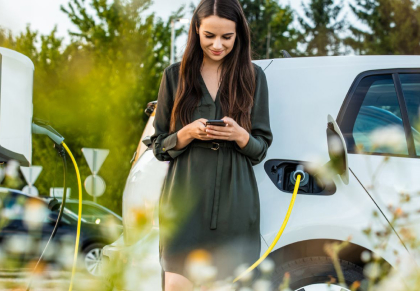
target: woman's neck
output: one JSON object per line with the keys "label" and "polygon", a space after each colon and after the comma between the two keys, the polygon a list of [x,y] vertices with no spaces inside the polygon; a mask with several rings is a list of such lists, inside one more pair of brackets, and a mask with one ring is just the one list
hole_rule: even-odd
{"label": "woman's neck", "polygon": [[206,69],[214,70],[217,71],[219,67],[220,68],[221,68],[222,60],[218,61],[215,61],[205,56],[203,58],[202,68],[206,67]]}

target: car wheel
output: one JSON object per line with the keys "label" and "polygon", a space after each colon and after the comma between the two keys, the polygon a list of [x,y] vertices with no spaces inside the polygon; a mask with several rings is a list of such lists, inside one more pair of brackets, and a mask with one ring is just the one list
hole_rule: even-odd
{"label": "car wheel", "polygon": [[[274,275],[273,273],[272,286],[273,290],[278,290],[278,286],[282,283],[284,276],[287,271],[290,275],[289,288],[295,291],[345,291],[349,290],[338,285],[338,277],[332,261],[329,257],[318,257],[307,257],[288,262],[277,267],[276,267]],[[351,286],[356,281],[360,282],[365,279],[363,272],[363,268],[350,262],[342,260],[339,260],[340,266],[344,276],[347,286]],[[326,282],[334,282],[336,283],[329,284]],[[360,288],[356,290],[364,290]]]}
{"label": "car wheel", "polygon": [[84,265],[87,272],[94,276],[100,276],[100,268],[102,249],[105,245],[106,244],[100,243],[95,243],[88,245],[84,250]]}

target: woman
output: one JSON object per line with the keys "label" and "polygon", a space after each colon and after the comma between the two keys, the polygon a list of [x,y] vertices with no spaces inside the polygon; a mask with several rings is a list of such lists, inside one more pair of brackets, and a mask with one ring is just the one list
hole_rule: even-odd
{"label": "woman", "polygon": [[[211,255],[212,263],[217,269],[217,280],[233,276],[233,272],[240,263],[250,265],[258,259],[260,254],[260,225],[259,194],[252,166],[261,162],[273,140],[269,122],[267,82],[263,70],[251,62],[250,33],[244,14],[238,0],[202,0],[194,12],[190,27],[187,46],[182,61],[171,65],[165,69],[160,87],[154,124],[155,132],[152,138],[154,154],[158,160],[169,161],[169,168],[162,190],[159,207],[160,245],[160,260],[164,272],[163,283],[165,291],[193,289],[191,274],[185,270],[186,257],[194,250],[203,248]],[[225,126],[205,126],[208,119],[223,119]]]}

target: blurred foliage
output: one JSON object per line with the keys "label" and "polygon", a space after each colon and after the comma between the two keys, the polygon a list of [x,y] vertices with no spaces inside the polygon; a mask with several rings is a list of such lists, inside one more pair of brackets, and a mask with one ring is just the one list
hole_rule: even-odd
{"label": "blurred foliage", "polygon": [[338,34],[344,30],[345,23],[344,19],[338,20],[338,18],[343,6],[343,2],[336,4],[334,0],[312,0],[307,4],[301,3],[304,11],[305,17],[297,17],[303,29],[301,41],[307,45],[304,54],[310,56],[317,56],[338,55],[340,47],[342,41]]}
{"label": "blurred foliage", "polygon": [[354,5],[350,4],[351,9],[360,21],[368,27],[369,31],[360,29],[353,25],[348,28],[352,34],[350,37],[346,38],[345,43],[354,49],[357,54],[380,54],[384,55],[397,54],[420,54],[420,48],[419,41],[420,37],[420,9],[418,6],[418,1],[408,0],[357,0]]}
{"label": "blurred foliage", "polygon": [[[67,46],[63,46],[63,39],[57,37],[55,28],[49,35],[41,35],[27,26],[26,31],[15,37],[5,30],[0,31],[0,46],[11,48],[24,54],[32,60],[35,66],[34,87],[34,117],[49,121],[53,127],[65,137],[65,141],[73,153],[80,168],[82,180],[91,174],[81,151],[81,147],[110,149],[110,154],[99,172],[107,184],[106,193],[98,198],[98,202],[121,214],[123,189],[131,166],[129,162],[136,148],[147,119],[144,113],[148,101],[156,100],[162,71],[169,65],[170,43],[170,19],[165,22],[153,13],[146,15],[145,10],[150,7],[151,1],[137,1],[71,0],[62,10],[71,20],[78,30],[70,32],[73,41]],[[53,148],[53,143],[45,136],[33,136],[33,164],[42,165],[44,169],[36,183],[41,195],[48,195],[50,187],[62,187],[62,172],[60,162]],[[68,183],[72,190],[72,197],[77,198],[77,182],[70,161],[68,167]],[[183,6],[170,17],[179,19],[183,14]],[[176,35],[180,35],[183,31],[182,27],[176,30]],[[89,195],[83,199],[93,199]]]}

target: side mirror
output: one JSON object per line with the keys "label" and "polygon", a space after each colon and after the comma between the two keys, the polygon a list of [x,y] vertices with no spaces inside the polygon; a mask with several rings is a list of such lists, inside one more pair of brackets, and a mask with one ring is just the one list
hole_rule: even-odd
{"label": "side mirror", "polygon": [[155,109],[157,104],[157,99],[156,101],[152,101],[148,103],[146,108],[145,110],[145,114],[146,112],[147,116],[149,116],[153,113]]}
{"label": "side mirror", "polygon": [[341,176],[342,181],[347,185],[349,182],[349,171],[348,164],[347,149],[346,144],[340,129],[332,116],[328,114],[328,123],[326,133],[327,133],[328,153],[329,151],[330,160],[329,165],[337,174]]}

